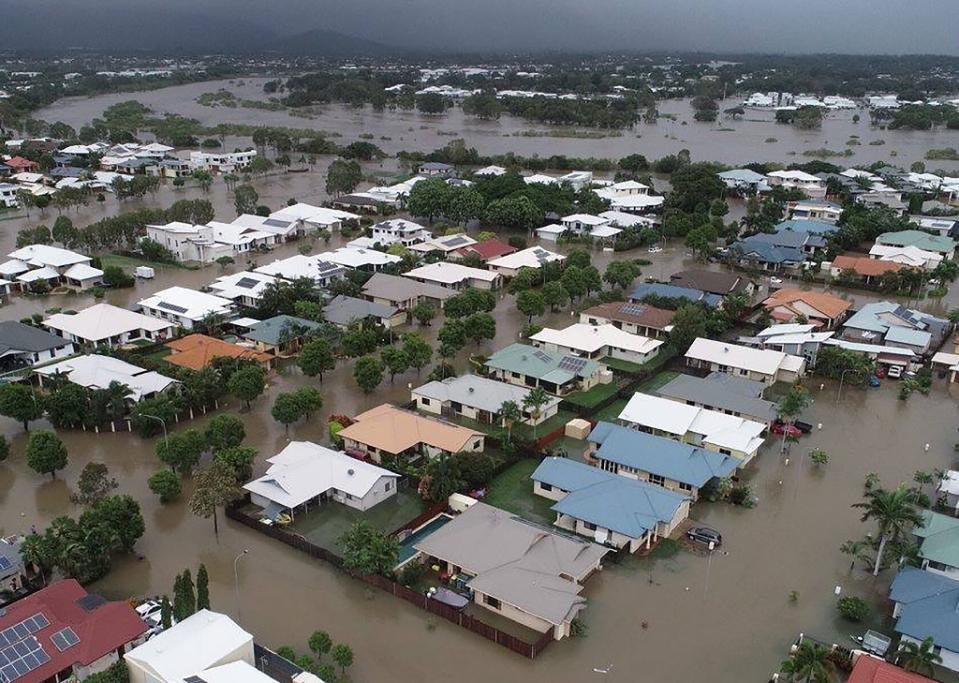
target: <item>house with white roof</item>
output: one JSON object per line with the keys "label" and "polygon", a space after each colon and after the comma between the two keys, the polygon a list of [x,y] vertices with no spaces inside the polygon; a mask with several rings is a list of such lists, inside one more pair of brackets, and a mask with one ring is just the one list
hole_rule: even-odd
{"label": "house with white roof", "polygon": [[192,330],[194,326],[210,316],[230,317],[234,314],[235,305],[231,300],[185,287],[174,286],[157,292],[151,296],[139,301],[138,305],[144,314],[163,320],[168,320],[187,330]]}
{"label": "house with white roof", "polygon": [[217,682],[226,680],[247,683],[258,680],[246,677],[246,670],[255,668],[253,636],[245,631],[228,616],[205,609],[201,610],[170,627],[124,655],[128,670],[130,683],[197,683],[192,677],[211,683],[204,675],[208,672],[217,672],[228,669],[233,674],[229,679],[217,678]]}
{"label": "house with white roof", "polygon": [[245,307],[254,308],[258,306],[263,293],[271,285],[275,284],[280,280],[277,276],[254,271],[244,271],[238,273],[222,276],[209,285],[208,289],[215,295],[232,301]]}
{"label": "house with white roof", "polygon": [[561,218],[560,223],[567,232],[583,237],[588,236],[595,239],[606,239],[614,237],[623,231],[619,228],[611,226],[609,220],[600,216],[579,213],[568,215]]}
{"label": "house with white roof", "polygon": [[754,458],[764,440],[765,424],[717,411],[637,392],[629,401],[618,416],[620,423],[629,428],[701,447],[737,458],[745,465]]}
{"label": "house with white roof", "polygon": [[884,245],[876,243],[872,246],[869,253],[871,259],[897,263],[905,267],[927,270],[934,270],[943,260],[943,255],[936,252],[924,250],[913,245],[903,246]]}
{"label": "house with white roof", "polygon": [[224,256],[235,257],[254,250],[267,248],[277,242],[277,234],[238,224],[231,224],[212,221],[206,225],[194,225],[176,221],[163,225],[147,225],[145,237],[169,249],[179,261],[197,261],[203,263],[211,263]]}
{"label": "house with white roof", "polygon": [[658,226],[660,222],[656,217],[650,216],[643,216],[623,211],[613,210],[610,210],[599,213],[599,217],[606,218],[610,226],[623,229],[630,228],[654,228]]}
{"label": "house with white roof", "polygon": [[493,270],[506,278],[514,277],[523,267],[538,269],[545,263],[562,262],[566,257],[560,254],[546,250],[541,247],[531,247],[526,249],[494,259],[488,261],[487,265]]}
{"label": "house with white roof", "polygon": [[343,223],[359,221],[360,216],[354,213],[340,210],[316,206],[304,203],[295,203],[270,214],[270,218],[285,221],[296,221],[302,228],[304,232],[313,232],[319,230],[327,230],[332,233],[339,231],[342,227]]}
{"label": "house with white roof", "polygon": [[411,397],[419,410],[444,417],[461,416],[487,424],[498,424],[506,426],[500,414],[503,404],[510,401],[518,406],[522,414],[521,422],[531,426],[540,424],[557,414],[562,399],[550,396],[546,404],[539,407],[538,416],[523,403],[529,393],[528,388],[475,375],[469,374],[440,381],[432,381],[412,390]]}
{"label": "house with white roof", "polygon": [[473,176],[481,176],[492,177],[506,175],[507,169],[503,167],[494,165],[490,165],[474,171]]}
{"label": "house with white roof", "polygon": [[328,287],[333,281],[345,277],[348,269],[340,264],[331,262],[322,255],[309,256],[298,254],[287,258],[277,260],[263,266],[256,268],[253,272],[259,275],[277,277],[291,282],[300,278],[310,278],[320,287]]}
{"label": "house with white roof", "polygon": [[572,354],[581,357],[600,360],[610,358],[641,364],[647,362],[656,356],[664,342],[628,332],[610,323],[597,325],[585,323],[577,323],[561,330],[545,328],[530,338],[534,345],[549,351]]}
{"label": "house with white roof", "polygon": [[834,224],[838,222],[843,212],[843,208],[839,205],[832,202],[821,200],[802,200],[787,202],[786,213],[786,218],[792,220],[816,220]]}
{"label": "house with white roof", "polygon": [[408,247],[431,239],[432,235],[425,227],[415,222],[404,219],[388,219],[375,224],[371,227],[372,235],[370,239],[373,244],[378,243],[383,246],[398,244]]}
{"label": "house with white roof", "polygon": [[8,254],[10,260],[0,264],[0,277],[18,282],[23,286],[28,286],[39,280],[45,280],[52,286],[62,284],[79,289],[86,289],[99,283],[103,275],[103,271],[90,266],[91,258],[72,251],[48,245],[35,244],[20,248]]}
{"label": "house with white roof", "polygon": [[452,262],[436,262],[410,270],[402,275],[421,282],[427,282],[455,289],[472,288],[491,290],[497,289],[501,286],[503,278],[499,273],[492,271],[475,268]]}
{"label": "house with white roof", "polygon": [[189,162],[192,170],[205,170],[215,173],[230,173],[248,166],[256,157],[258,152],[254,149],[228,153],[219,153],[204,151],[191,151],[189,155]]}
{"label": "house with white roof", "polygon": [[44,327],[64,338],[78,344],[96,347],[103,346],[111,348],[121,347],[137,341],[162,342],[174,335],[176,326],[173,322],[168,321],[104,303],[98,303],[74,314],[60,313],[53,314],[41,323]]}
{"label": "house with white roof", "polygon": [[17,197],[17,193],[19,189],[17,185],[6,183],[0,183],[0,207],[5,208],[15,208],[19,205],[19,201]]}
{"label": "house with white roof", "polygon": [[277,235],[272,232],[233,223],[226,223],[215,221],[211,221],[203,227],[210,228],[212,239],[216,242],[230,245],[236,254],[240,254],[255,250],[263,250],[274,245],[277,241]]}
{"label": "house with white roof", "polygon": [[477,241],[465,233],[458,233],[433,238],[415,244],[410,247],[412,251],[424,254],[435,251],[448,255],[455,251],[477,244]]}
{"label": "house with white roof", "polygon": [[749,169],[733,169],[728,171],[724,171],[717,174],[720,179],[725,185],[727,189],[735,192],[741,195],[751,195],[765,192],[769,192],[771,188],[765,176]]}
{"label": "house with white roof", "polygon": [[154,371],[150,371],[110,356],[92,354],[77,356],[33,369],[42,388],[45,381],[64,376],[69,382],[93,390],[106,390],[114,381],[131,389],[127,399],[134,403],[159,395],[178,385],[178,381]]}
{"label": "house with white roof", "polygon": [[794,383],[805,374],[806,359],[776,351],[752,348],[728,342],[701,338],[697,338],[686,352],[685,357],[688,366],[716,372],[721,372],[769,384],[780,382]]}
{"label": "house with white roof", "polygon": [[560,181],[555,177],[544,174],[533,174],[528,176],[524,176],[523,179],[526,184],[533,184],[550,185],[559,184]]}
{"label": "house with white roof", "polygon": [[269,467],[264,475],[244,485],[244,489],[250,492],[252,502],[263,509],[266,517],[273,518],[284,512],[293,515],[296,511],[324,505],[332,501],[361,511],[365,511],[395,495],[400,475],[373,464],[307,441],[293,441],[275,456],[267,459]]}
{"label": "house with white roof", "polygon": [[826,193],[826,182],[817,176],[797,170],[772,171],[766,175],[768,184],[773,187],[780,186],[787,189],[796,189],[802,191],[810,198],[823,199]]}
{"label": "house with white roof", "polygon": [[275,236],[276,244],[296,239],[304,234],[304,229],[299,221],[292,219],[277,218],[269,216],[261,216],[250,214],[242,214],[231,222],[234,225],[262,232],[271,233]]}
{"label": "house with white roof", "polygon": [[344,267],[351,270],[360,270],[368,272],[377,272],[386,266],[402,262],[401,257],[372,249],[346,247],[342,247],[333,251],[321,253],[312,258]]}

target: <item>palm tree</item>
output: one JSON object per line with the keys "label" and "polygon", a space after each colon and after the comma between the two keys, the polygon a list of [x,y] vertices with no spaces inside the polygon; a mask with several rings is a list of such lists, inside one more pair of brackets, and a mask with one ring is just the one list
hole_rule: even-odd
{"label": "palm tree", "polygon": [[513,401],[504,401],[501,405],[499,413],[503,423],[507,429],[507,442],[511,442],[511,434],[514,423],[522,419],[522,412],[518,404]]}
{"label": "palm tree", "polygon": [[111,415],[114,420],[118,420],[125,416],[128,410],[128,401],[133,397],[133,392],[129,386],[117,381],[111,381],[107,388],[107,395],[109,398],[109,408]]}
{"label": "palm tree", "polygon": [[541,414],[541,408],[551,399],[543,387],[537,386],[529,391],[523,400],[523,407],[530,409],[530,413],[533,420],[533,435],[536,440],[537,422]]}
{"label": "palm tree", "polygon": [[835,678],[835,666],[829,658],[830,650],[824,646],[808,641],[803,641],[792,652],[789,659],[785,660],[781,665],[782,672],[787,674],[790,681],[795,681],[803,683],[827,683]]}
{"label": "palm tree", "polygon": [[811,400],[809,391],[798,384],[796,384],[782,399],[778,405],[777,410],[778,417],[784,422],[783,436],[781,447],[781,454],[784,452],[786,440],[789,428],[808,406]]}
{"label": "palm tree", "polygon": [[922,524],[922,517],[916,506],[916,491],[907,487],[903,482],[896,489],[889,491],[881,488],[877,488],[867,491],[864,496],[865,500],[852,506],[864,510],[860,521],[875,520],[878,525],[879,542],[873,575],[877,576],[880,570],[883,556],[887,543],[902,536],[909,527]]}
{"label": "palm tree", "polygon": [[918,644],[913,641],[902,640],[897,651],[897,662],[904,670],[930,677],[935,674],[934,665],[942,664],[942,657],[934,651],[935,645],[932,637],[928,637]]}

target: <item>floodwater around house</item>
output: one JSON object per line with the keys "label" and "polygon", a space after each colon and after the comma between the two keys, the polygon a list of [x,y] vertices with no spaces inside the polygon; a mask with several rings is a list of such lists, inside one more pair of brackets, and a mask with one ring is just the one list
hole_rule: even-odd
{"label": "floodwater around house", "polygon": [[[555,137],[557,129],[507,116],[493,122],[464,116],[459,106],[440,117],[399,110],[379,112],[340,104],[317,106],[309,116],[292,115],[290,110],[208,107],[195,101],[202,94],[226,88],[240,99],[266,100],[261,86],[269,78],[253,77],[176,86],[147,92],[98,95],[87,98],[65,98],[37,112],[37,117],[50,122],[59,121],[78,127],[101,115],[106,106],[134,98],[159,113],[175,113],[199,120],[202,124],[233,123],[311,128],[339,135],[349,143],[362,134],[390,154],[401,150],[430,151],[448,143],[452,138],[463,138],[485,156],[511,152],[527,156],[565,155],[572,157],[619,158],[637,152],[652,160],[688,148],[695,160],[717,161],[733,165],[755,161],[798,162],[811,160],[802,153],[813,150],[851,151],[851,156],[838,158],[837,163],[852,165],[884,161],[907,167],[914,161],[922,160],[929,149],[958,145],[959,132],[942,129],[927,131],[882,130],[869,125],[866,110],[829,112],[820,130],[804,131],[791,126],[776,124],[771,111],[748,110],[741,120],[721,118],[715,123],[695,123],[688,100],[669,100],[658,103],[660,114],[676,116],[676,120],[662,118],[654,125],[642,124],[606,137]],[[930,168],[958,169],[957,161],[929,162]],[[738,98],[720,104],[721,109],[737,105]],[[857,112],[861,120],[855,124],[852,119]]]}

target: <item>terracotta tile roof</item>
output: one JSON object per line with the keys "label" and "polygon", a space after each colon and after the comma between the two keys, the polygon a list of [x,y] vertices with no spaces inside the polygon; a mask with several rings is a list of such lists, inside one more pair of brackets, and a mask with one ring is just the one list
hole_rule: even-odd
{"label": "terracotta tile roof", "polygon": [[611,302],[597,305],[583,311],[582,314],[610,320],[629,323],[661,330],[670,325],[675,314],[675,311],[659,308],[646,304],[619,302]]}
{"label": "terracotta tile roof", "polygon": [[261,364],[268,363],[273,359],[271,355],[201,334],[192,334],[167,343],[166,346],[174,352],[165,358],[167,362],[178,366],[196,370],[202,369],[210,365],[214,359],[222,357],[249,359]]}
{"label": "terracotta tile roof", "polygon": [[518,249],[498,239],[494,239],[486,240],[463,248],[457,251],[464,257],[471,254],[476,254],[484,261],[514,253]]}
{"label": "terracotta tile roof", "polygon": [[353,440],[389,453],[398,454],[423,443],[453,453],[463,450],[470,441],[481,434],[467,428],[447,423],[398,408],[389,404],[383,404],[354,417],[356,422],[339,433],[342,438]]}
{"label": "terracotta tile roof", "polygon": [[[26,644],[33,636],[49,660],[15,680],[19,683],[37,683],[54,677],[58,672],[77,666],[87,666],[138,638],[148,629],[128,602],[108,602],[95,595],[91,595],[74,579],[67,579],[53,584],[6,607],[0,619],[0,631],[31,619],[36,615],[43,615],[39,623],[34,620],[29,628],[33,633],[23,638],[20,642]],[[70,627],[79,640],[75,644],[61,651],[51,637]]]}
{"label": "terracotta tile roof", "polygon": [[905,267],[901,264],[890,261],[884,261],[877,259],[871,259],[867,257],[846,254],[837,256],[832,262],[832,266],[841,270],[852,270],[858,274],[865,277],[874,276],[880,276],[892,272],[897,272]]}
{"label": "terracotta tile roof", "polygon": [[783,288],[774,293],[764,301],[764,305],[768,308],[779,306],[789,306],[796,302],[803,302],[832,319],[838,318],[850,308],[851,303],[839,298],[825,293],[801,290],[793,288]]}
{"label": "terracotta tile roof", "polygon": [[19,156],[15,156],[10,159],[2,163],[14,169],[31,169],[40,167],[38,163]]}
{"label": "terracotta tile roof", "polygon": [[927,678],[918,674],[909,672],[877,658],[863,655],[857,661],[846,683],[933,683],[932,679]]}

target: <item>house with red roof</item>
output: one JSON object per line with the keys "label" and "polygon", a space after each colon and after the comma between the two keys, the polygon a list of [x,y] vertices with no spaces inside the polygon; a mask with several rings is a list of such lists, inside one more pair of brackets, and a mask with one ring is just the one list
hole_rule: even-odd
{"label": "house with red roof", "polygon": [[867,655],[861,655],[857,661],[846,683],[935,683],[932,679],[912,672],[908,672],[881,659]]}
{"label": "house with red roof", "polygon": [[477,257],[483,262],[511,254],[518,250],[507,243],[495,238],[462,247],[449,256],[453,260]]}
{"label": "house with red roof", "polygon": [[35,162],[20,156],[15,156],[3,162],[3,163],[12,169],[14,173],[29,172],[35,172],[39,170],[39,164]]}
{"label": "house with red roof", "polygon": [[81,680],[116,663],[126,650],[144,641],[148,627],[127,601],[109,602],[100,596],[88,593],[76,580],[68,579],[53,584],[7,606],[0,618],[0,679],[8,683],[43,683],[47,681],[66,680],[72,675]]}

